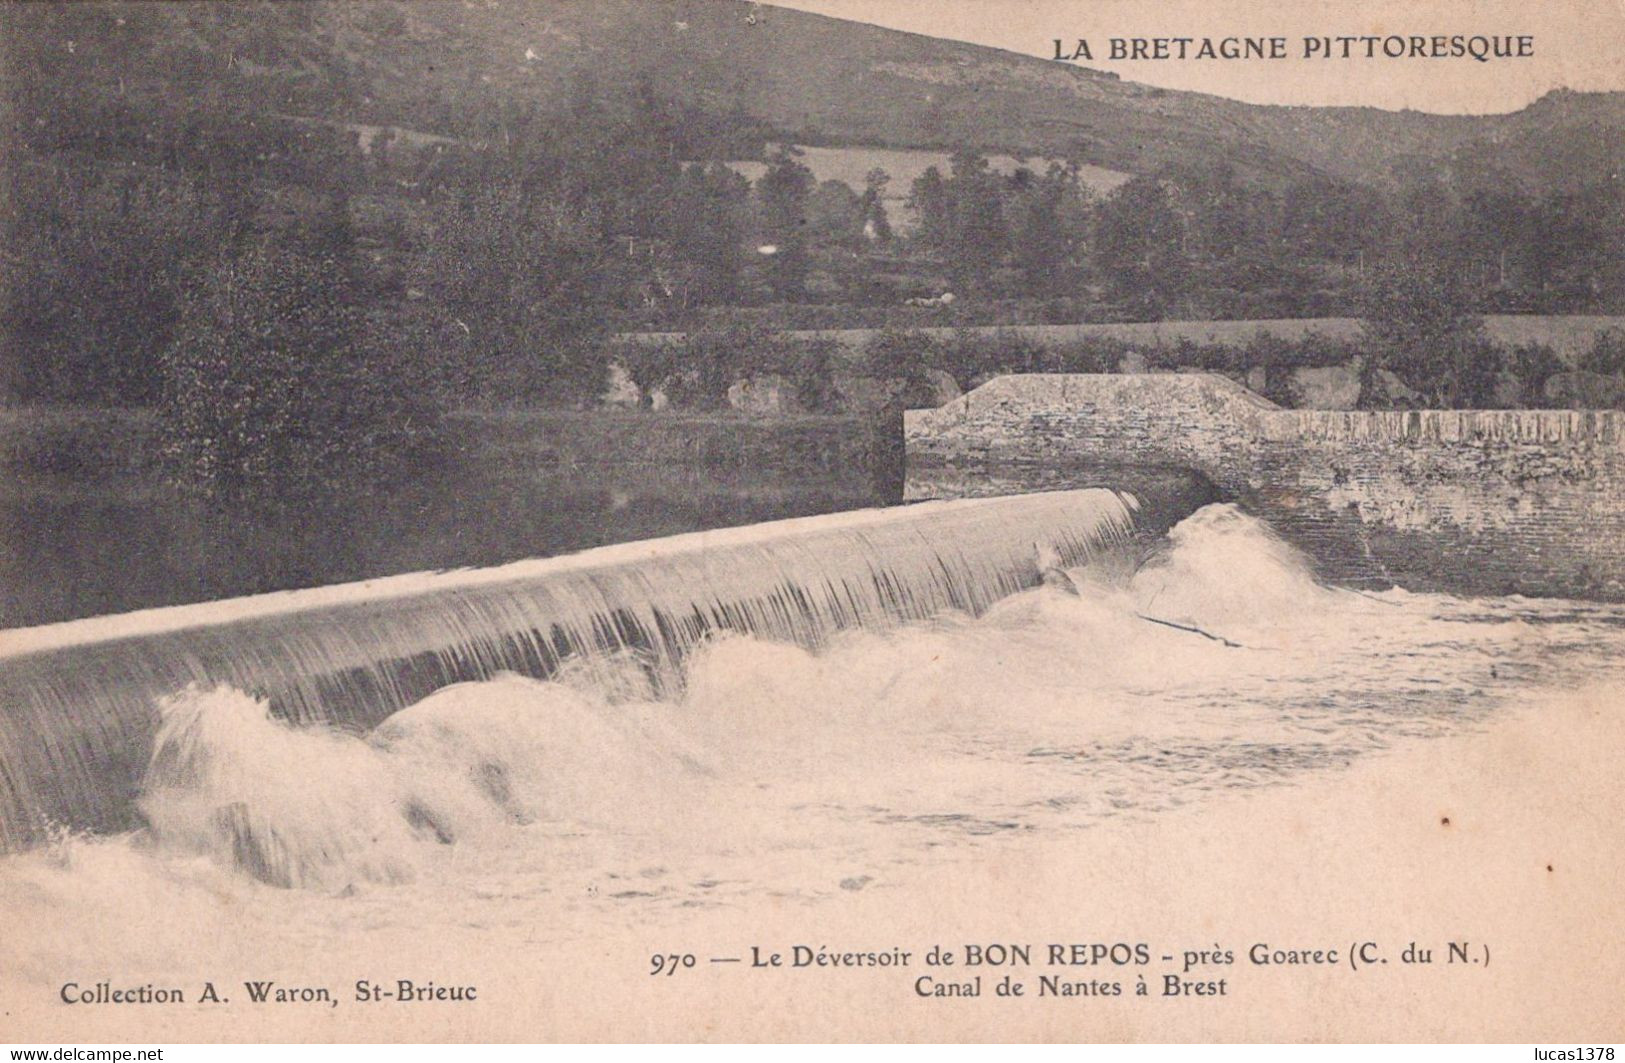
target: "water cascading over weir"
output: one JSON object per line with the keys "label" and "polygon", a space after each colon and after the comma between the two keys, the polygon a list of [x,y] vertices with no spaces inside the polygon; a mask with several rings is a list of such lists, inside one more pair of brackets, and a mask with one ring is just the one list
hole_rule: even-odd
{"label": "water cascading over weir", "polygon": [[160,701],[193,685],[228,685],[269,701],[275,714],[293,722],[365,729],[444,686],[510,672],[547,677],[567,659],[600,660],[622,651],[637,654],[660,686],[680,682],[680,657],[713,632],[734,630],[817,648],[837,630],[923,619],[952,609],[977,615],[1000,598],[1038,583],[1040,555],[1067,566],[1132,564],[1136,535],[1163,531],[1163,517],[1136,513],[1137,500],[1110,489],[1086,489],[1008,497],[946,501],[815,517],[631,543],[487,569],[427,573],[0,631],[0,852],[29,848],[59,830],[115,831],[135,825],[134,803],[152,748]]}

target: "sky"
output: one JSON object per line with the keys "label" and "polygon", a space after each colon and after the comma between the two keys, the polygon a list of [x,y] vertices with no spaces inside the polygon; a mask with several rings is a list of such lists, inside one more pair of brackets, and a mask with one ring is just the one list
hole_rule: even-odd
{"label": "sky", "polygon": [[[1360,0],[1092,0],[772,0],[783,6],[1052,59],[1058,38],[1070,54],[1080,37],[1089,40],[1094,61],[1084,64],[1150,85],[1206,92],[1259,103],[1369,106],[1448,113],[1490,113],[1516,110],[1554,88],[1625,91],[1625,0]],[[1302,59],[1304,36],[1381,35],[1533,36],[1532,57],[1478,62],[1468,59]],[[1288,38],[1290,57],[1280,60],[1109,60],[1105,51],[1109,37],[1284,37]]]}

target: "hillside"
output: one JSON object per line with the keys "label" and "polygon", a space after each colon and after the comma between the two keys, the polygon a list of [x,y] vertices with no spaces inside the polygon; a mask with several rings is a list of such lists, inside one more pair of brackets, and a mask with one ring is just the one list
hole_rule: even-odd
{"label": "hillside", "polygon": [[1625,94],[1555,93],[1512,115],[1465,117],[1353,108],[1272,107],[1143,86],[1068,64],[734,0],[480,0],[281,3],[237,0],[225,3],[7,5],[0,13],[8,132],[26,142],[71,139],[71,131],[51,127],[84,120],[86,108],[137,115],[144,104],[185,100],[194,108],[225,106],[339,122],[402,127],[431,135],[475,139],[492,136],[504,107],[544,113],[562,108],[599,79],[642,80],[708,114],[759,121],[797,143],[940,148],[964,145],[1022,153],[1071,153],[1093,165],[1135,173],[1190,159],[1229,161],[1244,176],[1269,183],[1317,172],[1382,185],[1401,169],[1427,168],[1468,185],[1515,183],[1536,194],[1621,170],[1625,141]]}

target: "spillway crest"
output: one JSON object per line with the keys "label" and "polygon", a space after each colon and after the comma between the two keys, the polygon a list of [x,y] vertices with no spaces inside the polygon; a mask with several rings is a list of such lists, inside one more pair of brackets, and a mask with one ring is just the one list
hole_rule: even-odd
{"label": "spillway crest", "polygon": [[656,689],[681,681],[680,658],[714,632],[733,631],[818,649],[836,631],[924,619],[950,610],[977,615],[1000,599],[1041,581],[1044,568],[1116,564],[1130,553],[1135,505],[1133,497],[1104,489],[931,503],[808,518],[632,543],[486,569],[417,574],[0,632],[0,852],[28,848],[58,830],[118,831],[134,823],[136,798],[159,725],[159,705],[190,687],[230,686],[269,703],[277,717],[363,731],[442,687],[511,672],[545,679],[567,663],[590,669],[604,663],[608,682],[634,657]]}

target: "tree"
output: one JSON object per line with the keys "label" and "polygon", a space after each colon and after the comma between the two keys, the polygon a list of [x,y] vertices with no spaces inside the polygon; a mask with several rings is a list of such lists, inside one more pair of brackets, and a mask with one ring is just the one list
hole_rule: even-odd
{"label": "tree", "polygon": [[1282,205],[1281,235],[1288,247],[1299,256],[1316,260],[1340,262],[1356,266],[1379,250],[1387,235],[1398,227],[1392,212],[1375,190],[1355,184],[1318,176],[1297,181],[1287,187]]}
{"label": "tree", "polygon": [[442,353],[454,367],[449,385],[469,399],[574,403],[598,396],[606,383],[607,363],[601,342],[606,315],[620,292],[632,286],[635,264],[625,255],[616,256],[591,206],[575,206],[553,190],[494,173],[480,188],[450,192],[438,198],[437,222],[417,268],[417,286],[432,296],[456,328],[456,348]]}
{"label": "tree", "polygon": [[768,281],[776,297],[782,300],[798,299],[803,293],[808,266],[806,223],[807,201],[815,183],[813,174],[789,147],[781,146],[770,158],[767,170],[756,182],[756,191],[762,215],[763,246],[774,248],[768,255]]}
{"label": "tree", "polygon": [[985,156],[973,150],[960,150],[951,156],[952,176],[947,184],[949,204],[949,237],[945,250],[949,258],[949,272],[956,285],[963,289],[984,285],[991,280],[993,271],[1004,257],[1009,236],[1005,222],[1002,190],[999,176],[991,170]]}
{"label": "tree", "polygon": [[1087,229],[1088,207],[1087,191],[1077,182],[1076,168],[1052,164],[1044,176],[1035,181],[1017,199],[1011,208],[1017,217],[1011,249],[1011,264],[1021,272],[1028,292],[1035,294],[1058,295],[1074,290],[1078,283],[1073,266]]}
{"label": "tree", "polygon": [[671,200],[669,229],[675,254],[698,270],[698,300],[703,302],[726,303],[737,299],[742,266],[741,249],[744,239],[749,185],[745,178],[719,163],[706,166],[695,164],[685,167]]}
{"label": "tree", "polygon": [[917,223],[917,239],[927,249],[941,251],[947,249],[949,242],[949,199],[945,180],[935,165],[929,167],[913,182],[906,206],[915,216]]}
{"label": "tree", "polygon": [[1528,243],[1533,279],[1542,293],[1541,307],[1545,311],[1571,312],[1599,303],[1614,306],[1625,292],[1625,270],[1618,252],[1621,222],[1625,215],[1625,198],[1617,181],[1594,184],[1571,192],[1554,193],[1546,198],[1537,210],[1534,231],[1539,235]]}
{"label": "tree", "polygon": [[807,198],[806,226],[809,239],[813,244],[827,248],[852,251],[861,247],[865,241],[864,230],[866,214],[862,201],[845,183],[835,180],[821,182]]}
{"label": "tree", "polygon": [[144,168],[119,170],[59,165],[13,155],[0,164],[0,188],[8,189],[0,208],[0,342],[8,352],[5,389],[20,399],[141,405],[154,402],[161,388],[160,356],[175,324],[182,289],[201,266],[205,249],[223,238],[228,241],[218,201],[187,179]]}
{"label": "tree", "polygon": [[1170,189],[1181,226],[1181,251],[1194,261],[1209,264],[1225,261],[1246,248],[1252,236],[1250,206],[1254,196],[1239,183],[1233,166],[1229,162],[1200,159],[1164,167],[1160,174],[1166,188]]}
{"label": "tree", "polygon": [[865,175],[865,190],[861,198],[865,232],[872,240],[883,245],[892,242],[893,233],[884,204],[885,190],[891,179],[884,169],[875,166]]}
{"label": "tree", "polygon": [[1180,248],[1181,226],[1162,180],[1142,175],[1120,186],[1103,202],[1098,212],[1095,236],[1095,260],[1113,297],[1129,305],[1139,315],[1149,319],[1159,318],[1185,288],[1187,277],[1186,262]]}
{"label": "tree", "polygon": [[1401,259],[1376,272],[1362,295],[1362,329],[1374,359],[1371,369],[1386,368],[1435,406],[1482,406],[1493,389],[1496,361],[1471,298],[1454,273],[1435,262],[1418,259]]}
{"label": "tree", "polygon": [[386,487],[411,470],[435,431],[438,409],[435,393],[413,374],[398,344],[381,342],[365,312],[346,209],[340,203],[304,230],[276,238],[263,236],[227,250],[199,286],[185,297],[173,339],[163,355],[164,386],[158,412],[174,480],[185,490],[231,512],[287,512],[349,500],[372,489]]}
{"label": "tree", "polygon": [[945,180],[935,166],[928,168],[912,185],[909,204],[919,219],[918,241],[945,261],[954,286],[965,289],[987,286],[1007,253],[1010,233],[1004,209],[1010,192],[1003,177],[991,169],[984,154],[969,148],[956,151],[950,158],[951,175]]}
{"label": "tree", "polygon": [[1538,229],[1535,202],[1516,190],[1476,189],[1465,195],[1458,217],[1459,221],[1450,254],[1482,287],[1509,291],[1523,286],[1529,269],[1527,250],[1544,239]]}

